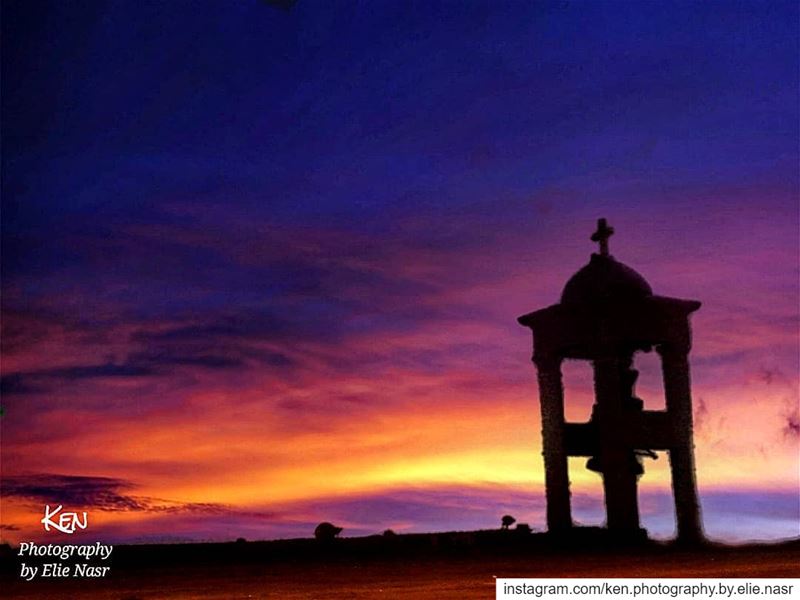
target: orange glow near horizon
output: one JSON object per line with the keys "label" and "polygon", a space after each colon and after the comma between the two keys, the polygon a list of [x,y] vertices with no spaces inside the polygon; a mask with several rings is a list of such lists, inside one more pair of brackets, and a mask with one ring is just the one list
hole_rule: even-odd
{"label": "orange glow near horizon", "polygon": [[[339,420],[334,413],[326,427],[292,430],[258,399],[260,392],[246,393],[231,411],[207,416],[225,400],[210,392],[191,396],[173,412],[150,415],[145,422],[92,419],[92,426],[79,437],[17,444],[11,458],[22,472],[59,472],[52,467],[52,456],[69,456],[67,472],[100,477],[110,473],[123,474],[136,484],[130,494],[176,503],[214,503],[242,509],[264,509],[323,499],[350,498],[402,489],[435,489],[455,486],[542,491],[543,477],[535,385],[511,386],[493,398],[491,411],[470,392],[460,397],[446,391],[427,390],[425,407],[411,408],[405,400],[409,389],[426,389],[431,379],[404,377],[401,389],[381,386],[381,393],[394,394],[398,403],[381,411],[369,410]],[[697,390],[711,418],[701,417],[696,436],[698,481],[701,492],[757,488],[789,491],[796,488],[797,459],[791,443],[774,437],[775,414],[739,410],[746,398],[737,401],[725,392]],[[665,455],[656,463],[646,461],[647,472],[641,481],[641,491],[669,490],[669,475]],[[584,459],[571,460],[572,493],[597,494],[599,489],[599,477],[583,468]],[[155,518],[150,513],[95,512],[95,524],[134,527],[139,521]],[[331,381],[315,387],[322,396],[328,388],[368,391],[368,383]],[[4,501],[7,518],[30,522],[34,515],[15,502]],[[80,421],[82,414],[67,410],[48,415],[54,424],[68,419]],[[746,430],[749,435],[737,438],[731,432]],[[577,391],[578,402],[590,401]],[[14,532],[5,532],[6,539],[15,539]],[[721,401],[729,410],[716,410]],[[775,398],[762,397],[766,406]],[[36,528],[26,528],[29,536]]]}

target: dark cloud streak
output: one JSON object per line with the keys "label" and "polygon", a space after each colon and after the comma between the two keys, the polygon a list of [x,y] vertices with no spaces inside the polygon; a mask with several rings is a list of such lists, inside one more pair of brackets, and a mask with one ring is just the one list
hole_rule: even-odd
{"label": "dark cloud streak", "polygon": [[3,495],[7,497],[52,504],[61,504],[71,508],[86,508],[109,512],[187,513],[219,514],[230,512],[230,506],[214,503],[185,503],[129,494],[125,492],[136,487],[129,481],[114,478],[51,474],[43,474],[3,477]]}

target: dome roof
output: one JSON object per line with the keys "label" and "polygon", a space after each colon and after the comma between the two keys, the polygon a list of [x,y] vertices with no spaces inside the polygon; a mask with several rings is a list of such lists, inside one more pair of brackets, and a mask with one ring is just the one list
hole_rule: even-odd
{"label": "dome roof", "polygon": [[601,304],[611,302],[624,302],[640,299],[654,295],[652,289],[645,279],[633,269],[617,261],[609,255],[592,254],[590,262],[582,268],[567,282],[562,293],[561,304]]}

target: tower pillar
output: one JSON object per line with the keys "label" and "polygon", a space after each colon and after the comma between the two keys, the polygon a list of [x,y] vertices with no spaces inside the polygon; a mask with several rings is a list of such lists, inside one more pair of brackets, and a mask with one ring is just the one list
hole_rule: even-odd
{"label": "tower pillar", "polygon": [[672,415],[675,440],[674,444],[669,450],[669,456],[677,526],[677,539],[682,542],[692,543],[702,539],[702,532],[699,502],[695,478],[692,407],[688,351],[664,345],[657,349],[661,356],[667,412]]}
{"label": "tower pillar", "polygon": [[547,523],[549,532],[562,531],[572,527],[567,456],[564,438],[564,397],[561,368],[561,359],[553,357],[535,357],[539,387],[543,444],[543,454],[545,470],[545,480],[547,507]]}
{"label": "tower pillar", "polygon": [[599,456],[601,462],[604,492],[607,515],[607,526],[609,530],[623,536],[639,534],[640,524],[637,493],[637,474],[634,470],[635,460],[632,448],[626,446],[620,433],[620,424],[625,422],[626,416],[623,401],[630,393],[625,390],[621,375],[630,365],[630,358],[607,357],[594,360],[595,395],[597,402],[594,419],[598,428]]}

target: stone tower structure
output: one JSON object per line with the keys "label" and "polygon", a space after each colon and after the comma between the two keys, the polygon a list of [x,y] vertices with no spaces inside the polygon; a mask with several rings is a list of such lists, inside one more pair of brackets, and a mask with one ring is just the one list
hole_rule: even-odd
{"label": "stone tower structure", "polygon": [[[608,238],[614,233],[603,218],[591,239],[600,245],[599,252],[567,282],[559,303],[522,316],[517,321],[533,331],[533,361],[537,369],[541,409],[547,505],[547,525],[550,532],[561,532],[572,528],[568,466],[568,456],[588,456],[587,468],[602,473],[608,532],[621,537],[642,537],[637,498],[637,479],[643,472],[639,456],[665,450],[669,457],[679,542],[695,542],[703,538],[695,477],[689,355],[691,344],[689,315],[700,307],[700,302],[655,295],[644,277],[609,254]],[[589,423],[567,423],[565,419],[561,363],[566,359],[591,361],[593,367],[595,403]],[[666,410],[644,410],[643,402],[633,395],[638,372],[633,369],[635,353],[656,350],[661,357]]]}

